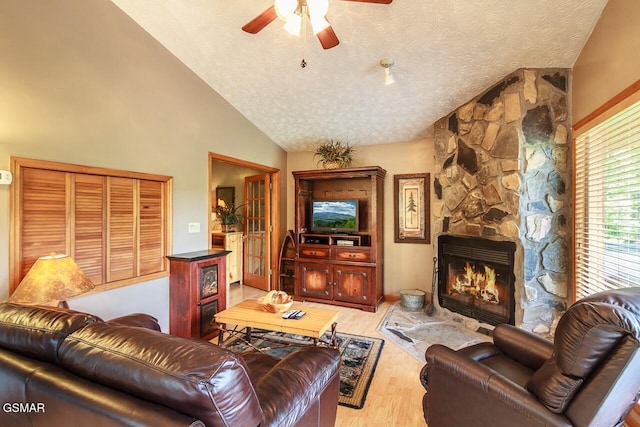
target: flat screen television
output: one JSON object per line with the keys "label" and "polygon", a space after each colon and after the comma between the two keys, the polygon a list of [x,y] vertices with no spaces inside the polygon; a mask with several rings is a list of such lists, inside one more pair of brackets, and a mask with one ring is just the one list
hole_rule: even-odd
{"label": "flat screen television", "polygon": [[312,219],[311,230],[316,232],[345,233],[356,233],[359,231],[358,200],[313,200],[312,203],[311,215]]}

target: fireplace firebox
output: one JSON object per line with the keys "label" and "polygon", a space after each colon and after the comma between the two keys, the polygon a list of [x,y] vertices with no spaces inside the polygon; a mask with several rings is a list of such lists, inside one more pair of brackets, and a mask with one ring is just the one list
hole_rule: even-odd
{"label": "fireplace firebox", "polygon": [[515,293],[514,256],[516,246],[514,242],[489,240],[489,239],[441,235],[438,239],[438,299],[440,306],[461,314],[492,325],[503,323],[515,324]]}

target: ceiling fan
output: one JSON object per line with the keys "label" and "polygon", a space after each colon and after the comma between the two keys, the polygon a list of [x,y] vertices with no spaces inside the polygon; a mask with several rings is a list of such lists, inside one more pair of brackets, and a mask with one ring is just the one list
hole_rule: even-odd
{"label": "ceiling fan", "polygon": [[[242,27],[243,31],[253,34],[257,33],[277,18],[279,18],[285,21],[284,29],[293,34],[300,35],[301,31],[307,18],[310,22],[314,33],[318,38],[321,44],[324,49],[329,49],[338,45],[339,41],[334,31],[325,16],[328,9],[328,0],[274,0],[274,4],[267,9],[255,18]],[[384,4],[390,4],[393,0],[340,0],[345,1]]]}

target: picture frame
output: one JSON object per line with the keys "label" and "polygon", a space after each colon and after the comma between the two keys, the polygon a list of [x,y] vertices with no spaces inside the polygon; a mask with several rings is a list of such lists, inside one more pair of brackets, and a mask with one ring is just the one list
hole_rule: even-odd
{"label": "picture frame", "polygon": [[225,207],[229,207],[234,206],[235,202],[235,187],[231,186],[219,186],[215,188],[215,193],[216,193],[214,202],[212,205],[214,213],[217,211],[217,207],[221,205]]}
{"label": "picture frame", "polygon": [[430,173],[417,173],[415,174],[400,174],[394,175],[394,243],[409,243],[430,244]]}

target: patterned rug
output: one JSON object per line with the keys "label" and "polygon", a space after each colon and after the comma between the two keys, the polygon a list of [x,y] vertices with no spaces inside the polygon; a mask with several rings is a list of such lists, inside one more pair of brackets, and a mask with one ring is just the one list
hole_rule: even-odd
{"label": "patterned rug", "polygon": [[380,333],[412,355],[421,362],[425,361],[424,355],[427,348],[433,344],[440,344],[445,345],[455,350],[477,343],[492,340],[489,336],[469,329],[462,324],[442,315],[427,316],[423,311],[411,311],[403,308],[402,303],[396,303],[390,307],[378,327]]}
{"label": "patterned rug", "polygon": [[[340,376],[340,388],[339,405],[361,410],[364,405],[368,390],[374,375],[376,367],[384,345],[384,339],[341,333],[336,333],[337,341],[341,355]],[[261,333],[254,330],[251,345],[268,354],[281,358],[297,349],[296,344],[307,345],[312,341],[304,336],[265,331]],[[256,351],[241,339],[236,338],[228,344],[225,342],[225,347],[235,352]],[[328,333],[319,340],[325,343],[329,342],[330,333]]]}

